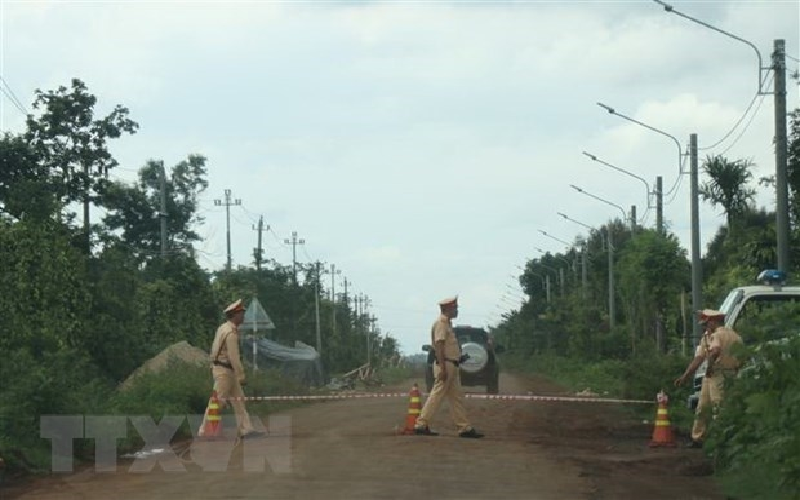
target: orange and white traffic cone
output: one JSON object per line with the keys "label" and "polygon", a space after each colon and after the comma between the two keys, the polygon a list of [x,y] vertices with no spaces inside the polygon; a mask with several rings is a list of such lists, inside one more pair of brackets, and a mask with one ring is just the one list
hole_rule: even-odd
{"label": "orange and white traffic cone", "polygon": [[212,439],[222,437],[222,424],[220,412],[220,405],[216,390],[213,390],[210,398],[206,415],[205,424],[199,437],[205,439]]}
{"label": "orange and white traffic cone", "polygon": [[656,419],[654,423],[654,429],[652,439],[650,443],[650,447],[675,447],[676,445],[674,430],[669,419],[667,406],[668,398],[662,389],[658,394],[657,398],[658,402],[658,407]]}
{"label": "orange and white traffic cone", "polygon": [[415,382],[409,394],[410,398],[409,406],[404,433],[406,435],[414,434],[414,427],[416,424],[417,419],[421,411],[422,406],[421,401],[421,395],[417,384]]}

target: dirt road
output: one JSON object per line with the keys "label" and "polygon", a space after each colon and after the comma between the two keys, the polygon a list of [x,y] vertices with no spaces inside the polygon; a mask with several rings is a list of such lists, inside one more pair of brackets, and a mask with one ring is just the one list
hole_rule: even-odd
{"label": "dirt road", "polygon": [[[95,472],[91,470],[0,491],[6,498],[54,500],[91,499],[141,500],[208,499],[296,499],[301,500],[422,499],[619,500],[645,498],[652,500],[722,500],[713,490],[710,477],[692,477],[685,474],[700,457],[694,450],[652,450],[647,447],[653,427],[620,420],[613,407],[598,404],[491,401],[472,399],[466,401],[472,421],[487,436],[479,441],[457,438],[445,406],[431,426],[443,433],[436,437],[396,435],[396,427],[402,428],[409,404],[406,398],[375,398],[316,403],[284,414],[291,427],[282,433],[273,425],[274,435],[237,445],[221,472],[208,472],[198,466],[208,446],[226,446],[222,443],[206,444],[170,463],[183,471],[165,472],[156,467],[151,472],[134,472],[132,462],[119,460],[117,472]],[[547,381],[504,375],[501,380],[502,392],[546,394],[559,390]],[[255,471],[254,453],[267,457]],[[410,384],[405,384],[393,389],[407,391]]]}

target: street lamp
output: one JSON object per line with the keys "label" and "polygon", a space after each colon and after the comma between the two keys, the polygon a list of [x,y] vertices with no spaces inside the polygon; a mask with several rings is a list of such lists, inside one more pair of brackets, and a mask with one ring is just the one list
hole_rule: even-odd
{"label": "street lamp", "polygon": [[[586,291],[588,286],[587,267],[588,252],[587,243],[585,239],[583,242],[581,254],[582,260],[581,258],[582,264],[581,263],[582,271],[582,282],[583,298],[586,299]],[[565,219],[573,222],[584,227],[590,231],[590,234],[593,229],[591,226],[575,220],[560,212],[557,212],[561,217]]]}
{"label": "street lamp", "polygon": [[759,50],[754,44],[742,38],[716,27],[675,10],[672,6],[660,0],[654,0],[654,2],[664,7],[664,11],[672,13],[720,33],[746,44],[754,50],[757,56],[759,63],[758,88],[758,95],[762,95],[763,81],[761,76],[763,70],[769,70],[769,67],[763,67],[763,61]]}
{"label": "street lamp", "polygon": [[603,160],[599,159],[596,155],[583,151],[583,154],[592,160],[631,177],[640,181],[645,185],[646,189],[647,209],[653,208],[650,199],[651,195],[656,195],[657,228],[657,232],[662,233],[662,200],[660,191],[651,191],[649,184],[645,179],[626,170],[611,164]]}
{"label": "street lamp", "polygon": [[[607,229],[608,264],[609,300],[609,317],[610,327],[613,329],[615,325],[615,311],[614,288],[614,272],[613,245],[612,228],[611,224],[608,224]],[[624,209],[621,207],[591,194],[576,186],[571,185],[575,190],[602,202],[618,208],[625,214]]]}
{"label": "street lamp", "polygon": [[553,236],[543,230],[539,230],[540,233],[547,237],[564,244],[568,247],[572,245],[571,244],[563,240]]}
{"label": "street lamp", "polygon": [[[561,243],[568,247],[572,247],[571,244],[550,234],[543,230],[539,230],[540,233],[545,236]],[[573,271],[576,282],[577,280],[577,255],[575,255],[575,261],[570,266]],[[565,259],[561,259],[564,260],[567,262]]]}
{"label": "street lamp", "polygon": [[573,219],[569,217],[566,214],[559,212],[556,213],[566,220],[568,220],[584,227],[590,231],[594,230],[593,229],[592,227],[588,225]]}
{"label": "street lamp", "polygon": [[618,208],[623,214],[623,222],[628,219],[628,215],[622,207],[607,200],[601,198],[588,192],[581,188],[570,183],[570,187],[581,193],[614,207]]}
{"label": "street lamp", "polygon": [[605,104],[598,102],[597,105],[606,110],[610,114],[618,116],[624,119],[667,137],[671,139],[675,142],[678,149],[678,156],[679,176],[684,173],[681,166],[683,154],[680,142],[679,140],[670,134],[623,114],[618,112],[613,108]]}

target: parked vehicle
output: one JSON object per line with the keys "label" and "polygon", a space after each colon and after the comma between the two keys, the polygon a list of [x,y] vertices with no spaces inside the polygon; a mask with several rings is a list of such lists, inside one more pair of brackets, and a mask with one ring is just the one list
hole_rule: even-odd
{"label": "parked vehicle", "polygon": [[[786,286],[788,273],[775,270],[765,270],[756,278],[762,285],[744,286],[735,288],[729,292],[719,309],[725,316],[725,326],[733,329],[741,336],[745,345],[755,347],[757,353],[760,345],[786,342],[789,337],[796,335],[800,332],[800,286]],[[703,380],[707,367],[705,361],[696,371],[693,381],[693,394],[688,397],[687,406],[692,410],[696,409]],[[751,367],[759,361],[754,359],[739,371],[740,376],[749,372]]]}
{"label": "parked vehicle", "polygon": [[[455,326],[454,331],[460,345],[462,354],[466,356],[466,360],[459,365],[462,386],[485,386],[488,393],[496,395],[499,391],[499,379],[500,363],[497,355],[503,353],[503,346],[494,344],[493,338],[482,328],[467,326]],[[435,360],[435,353],[430,343],[422,346],[422,350],[428,352],[428,356],[426,364],[426,386],[429,393],[434,384],[433,367]]]}

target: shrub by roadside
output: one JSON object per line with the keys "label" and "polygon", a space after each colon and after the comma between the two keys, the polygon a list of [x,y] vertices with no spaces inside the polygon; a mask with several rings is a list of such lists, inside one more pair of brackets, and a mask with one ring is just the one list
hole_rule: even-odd
{"label": "shrub by roadside", "polygon": [[[671,420],[681,434],[688,434],[693,418],[693,413],[685,406],[692,389],[688,386],[678,388],[672,383],[685,369],[691,359],[678,355],[661,355],[651,350],[642,349],[635,358],[628,360],[617,360],[587,361],[579,358],[550,355],[536,355],[525,357],[511,355],[504,358],[504,366],[509,370],[543,375],[573,392],[581,391],[588,388],[601,396],[638,400],[651,400],[655,402],[658,392],[662,390],[668,395]],[[652,407],[632,406],[625,409],[644,419],[652,419],[654,415]]]}
{"label": "shrub by roadside", "polygon": [[[718,472],[728,494],[743,500],[786,500],[800,498],[800,395],[800,337],[795,337],[786,344],[766,345],[757,354],[753,368],[742,370],[740,378],[728,380],[725,389],[725,398],[717,418],[711,427],[707,448],[709,454],[715,457]],[[744,355],[749,358],[757,352],[749,350]]]}
{"label": "shrub by roadside", "polygon": [[[51,440],[40,438],[40,415],[150,416],[157,422],[166,415],[203,415],[214,385],[210,369],[171,357],[163,369],[157,373],[143,373],[122,390],[101,382],[100,378],[88,380],[76,388],[67,377],[57,378],[47,370],[42,370],[38,397],[31,400],[8,399],[1,402],[4,432],[0,434],[0,455],[4,458],[8,472],[12,475],[47,472],[52,464]],[[308,394],[308,389],[293,381],[285,378],[276,370],[247,371],[247,384],[244,388],[245,394],[263,396]],[[252,415],[265,415],[305,404],[301,402],[253,402],[246,405]],[[125,453],[137,450],[145,443],[129,421],[127,435],[118,441],[118,452]],[[94,444],[92,439],[75,439],[73,443],[76,461],[92,459]],[[3,394],[12,395],[18,393],[37,394],[33,387],[18,382],[9,390],[5,390]],[[190,429],[187,418],[172,439],[189,438],[196,429]],[[234,411],[229,408],[222,411],[223,415]]]}

